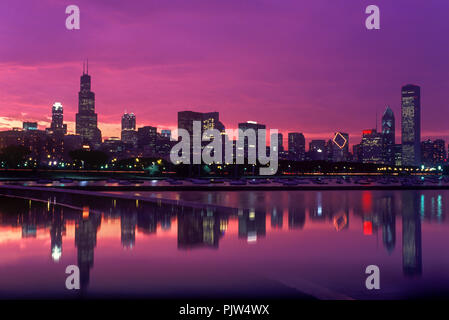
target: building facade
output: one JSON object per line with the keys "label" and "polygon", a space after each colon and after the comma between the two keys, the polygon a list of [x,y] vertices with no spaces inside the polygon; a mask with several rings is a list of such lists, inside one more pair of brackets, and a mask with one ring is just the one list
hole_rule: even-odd
{"label": "building facade", "polygon": [[420,115],[421,109],[421,96],[420,87],[415,85],[407,85],[402,87],[401,98],[402,96],[401,107],[401,115],[402,123],[401,121],[402,137],[402,165],[409,166],[419,166],[421,163],[421,149],[420,151],[421,143],[421,126],[420,128],[421,119]]}
{"label": "building facade", "polygon": [[392,165],[394,164],[394,156],[395,134],[395,122],[394,113],[388,105],[382,117],[382,128],[383,160],[385,164]]}
{"label": "building facade", "polygon": [[362,140],[361,144],[362,152],[362,163],[368,163],[379,164],[383,163],[383,143],[382,134],[377,132],[374,128],[370,130],[364,130],[362,134]]}
{"label": "building facade", "polygon": [[288,150],[289,158],[294,161],[304,161],[305,159],[305,138],[303,134],[301,133],[294,132],[292,133],[288,133]]}

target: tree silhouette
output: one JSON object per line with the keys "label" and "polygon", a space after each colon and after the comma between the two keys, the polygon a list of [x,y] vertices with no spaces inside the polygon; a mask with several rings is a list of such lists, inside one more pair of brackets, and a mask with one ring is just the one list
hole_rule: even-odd
{"label": "tree silhouette", "polygon": [[101,151],[96,150],[94,151],[89,151],[80,149],[78,150],[74,150],[69,153],[70,157],[78,164],[82,164],[86,169],[97,169],[107,164],[109,158],[107,154]]}
{"label": "tree silhouette", "polygon": [[26,147],[22,146],[20,146],[12,145],[2,149],[0,155],[0,162],[5,162],[7,167],[11,168],[19,166],[20,164],[24,162],[26,157],[30,152]]}

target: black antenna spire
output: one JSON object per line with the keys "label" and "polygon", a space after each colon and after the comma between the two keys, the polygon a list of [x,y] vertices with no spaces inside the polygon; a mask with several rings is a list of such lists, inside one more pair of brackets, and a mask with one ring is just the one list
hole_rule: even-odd
{"label": "black antenna spire", "polygon": [[377,107],[376,109],[376,133],[377,131]]}
{"label": "black antenna spire", "polygon": [[85,63],[83,60],[83,76],[85,73]]}

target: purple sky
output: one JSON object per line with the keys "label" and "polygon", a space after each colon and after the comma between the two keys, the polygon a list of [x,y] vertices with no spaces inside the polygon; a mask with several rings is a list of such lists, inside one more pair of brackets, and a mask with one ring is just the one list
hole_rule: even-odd
{"label": "purple sky", "polygon": [[[49,121],[51,106],[56,100],[63,103],[69,130],[73,130],[83,59],[88,57],[100,126],[105,136],[119,136],[119,119],[125,110],[136,113],[138,126],[151,125],[161,128],[175,128],[178,110],[217,111],[227,128],[235,128],[238,122],[252,120],[264,123],[283,132],[303,131],[307,139],[318,138],[329,139],[336,130],[350,132],[350,144],[358,143],[362,130],[375,127],[376,109],[380,117],[386,105],[390,104],[396,116],[396,127],[400,129],[400,87],[408,82],[422,86],[422,135],[426,137],[449,139],[448,117],[449,113],[449,44],[447,37],[449,30],[449,0],[373,0],[367,1],[303,0],[168,0],[160,1],[77,0],[68,2],[57,0],[1,0],[0,8],[0,129],[21,125],[20,120],[38,120],[43,128]],[[65,28],[65,7],[71,4],[79,5],[81,13],[81,30],[71,32]],[[369,31],[365,29],[365,8],[371,4],[379,5],[381,12],[381,30]]]}

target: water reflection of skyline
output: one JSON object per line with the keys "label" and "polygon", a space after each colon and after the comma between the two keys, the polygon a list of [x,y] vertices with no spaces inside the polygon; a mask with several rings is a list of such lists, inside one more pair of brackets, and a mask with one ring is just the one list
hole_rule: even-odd
{"label": "water reflection of skyline", "polygon": [[[62,248],[68,224],[74,224],[75,228],[74,236],[77,253],[77,263],[80,269],[82,286],[86,287],[89,282],[91,270],[94,266],[95,249],[97,245],[97,235],[104,221],[120,221],[120,241],[123,248],[129,250],[136,246],[136,232],[146,236],[154,235],[160,230],[167,231],[177,229],[177,250],[191,250],[201,248],[219,249],[220,239],[226,236],[230,221],[236,221],[238,238],[249,243],[253,243],[266,236],[268,232],[301,230],[315,224],[326,224],[337,233],[347,231],[351,218],[361,222],[360,232],[366,235],[380,235],[385,251],[391,254],[396,249],[397,216],[402,226],[402,265],[404,276],[419,276],[422,272],[421,220],[439,223],[445,222],[446,205],[441,194],[429,192],[423,193],[418,191],[373,193],[369,191],[363,191],[360,197],[351,197],[349,193],[327,192],[301,192],[284,195],[275,201],[269,200],[260,195],[253,195],[255,207],[234,209],[182,206],[134,200],[72,196],[65,194],[53,194],[37,193],[32,196],[43,201],[35,201],[13,198],[3,198],[0,207],[0,227],[21,228],[21,238],[35,238],[38,230],[48,231],[50,242],[50,256],[53,261],[58,262],[64,253]],[[55,205],[55,203],[67,204],[67,206]],[[79,203],[83,204],[83,208],[77,208]]]}

